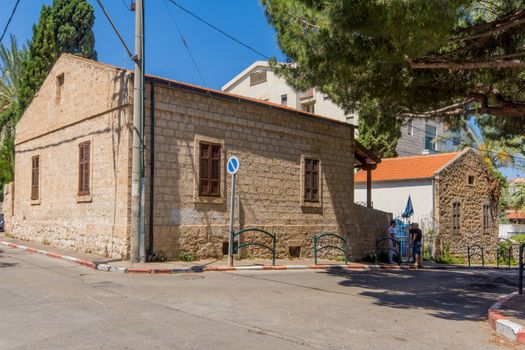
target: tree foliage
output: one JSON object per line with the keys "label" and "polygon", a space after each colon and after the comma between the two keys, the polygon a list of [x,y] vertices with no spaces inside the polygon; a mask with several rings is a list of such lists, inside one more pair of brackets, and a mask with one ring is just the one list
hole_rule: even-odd
{"label": "tree foliage", "polygon": [[94,47],[94,34],[92,29],[95,20],[93,7],[85,0],[55,0],[51,6],[43,5],[38,23],[33,28],[33,36],[29,45],[30,57],[24,70],[21,100],[20,106],[21,110],[25,110],[40,87],[58,57],[63,53],[70,53],[93,59],[97,57]]}
{"label": "tree foliage", "polygon": [[27,47],[19,47],[15,37],[11,35],[9,46],[0,45],[0,198],[2,198],[3,184],[11,181],[13,172],[14,156],[13,152],[14,146],[14,132],[17,119],[21,82],[24,64],[29,57]]}
{"label": "tree foliage", "polygon": [[4,184],[12,180],[14,160],[14,134],[16,124],[38,90],[58,57],[63,53],[70,53],[80,55],[87,58],[96,59],[96,52],[94,48],[94,34],[92,29],[94,22],[94,8],[85,0],[54,0],[51,6],[43,5],[38,23],[33,26],[33,35],[28,44],[28,48],[19,48],[13,36],[9,47],[0,46],[0,171],[0,198]]}
{"label": "tree foliage", "polygon": [[262,0],[269,23],[276,29],[278,44],[293,64],[278,66],[278,71],[297,89],[316,86],[329,95],[346,111],[357,111],[379,100],[381,107],[378,119],[411,117],[455,119],[474,114],[497,116],[507,122],[511,131],[513,125],[524,125],[525,119],[525,0],[438,0],[434,1],[414,0],[385,1],[381,0]]}

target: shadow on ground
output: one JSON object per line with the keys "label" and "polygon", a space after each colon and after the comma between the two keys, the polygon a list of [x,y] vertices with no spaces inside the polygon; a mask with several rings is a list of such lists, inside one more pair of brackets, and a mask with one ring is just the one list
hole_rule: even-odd
{"label": "shadow on ground", "polygon": [[331,269],[324,273],[346,278],[338,284],[347,287],[365,288],[359,294],[376,300],[374,304],[391,308],[408,309],[427,309],[432,316],[450,320],[486,320],[488,308],[497,301],[498,297],[516,290],[517,280],[509,276],[502,276],[494,272],[426,271],[383,271],[361,272],[348,272],[336,269]]}
{"label": "shadow on ground", "polygon": [[1,260],[1,259],[5,257],[3,256],[4,250],[2,250],[0,249],[0,268],[8,268],[13,267],[17,265],[17,263],[15,263],[5,262]]}

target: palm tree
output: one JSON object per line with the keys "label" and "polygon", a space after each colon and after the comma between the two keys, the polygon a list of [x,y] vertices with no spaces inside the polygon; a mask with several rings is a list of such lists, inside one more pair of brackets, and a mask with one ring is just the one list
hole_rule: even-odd
{"label": "palm tree", "polygon": [[19,47],[15,37],[11,35],[9,47],[0,44],[0,198],[1,200],[3,189],[3,185],[12,179],[14,156],[14,134],[15,126],[21,114],[19,106],[19,100],[21,88],[21,78],[25,64],[29,57],[28,51],[25,46]]}

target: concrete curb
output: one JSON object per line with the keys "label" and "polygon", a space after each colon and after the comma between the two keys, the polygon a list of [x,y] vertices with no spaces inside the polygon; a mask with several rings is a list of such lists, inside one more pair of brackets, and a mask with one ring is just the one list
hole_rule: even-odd
{"label": "concrete curb", "polygon": [[525,344],[525,326],[519,324],[515,322],[511,321],[501,312],[501,308],[503,304],[514,296],[518,294],[517,292],[513,292],[500,298],[488,311],[488,320],[491,328],[495,330],[498,335],[506,337],[506,338],[521,344]]}
{"label": "concrete curb", "polygon": [[93,269],[97,269],[97,265],[92,261],[71,257],[72,256],[62,255],[33,248],[23,245],[13,243],[4,241],[0,241],[0,244],[11,248],[20,249],[31,253],[35,253],[43,255],[54,258],[56,258],[77,264],[88,267]]}
{"label": "concrete curb", "polygon": [[[160,269],[138,268],[115,267],[108,264],[76,258],[33,248],[23,245],[5,241],[0,241],[0,245],[2,245],[63,260],[91,268],[99,271],[120,273],[143,274],[166,274],[189,273],[212,272],[251,271],[276,271],[299,270],[352,270],[365,271],[388,270],[416,270],[411,266],[404,266],[383,264],[379,265],[368,265],[357,263],[330,265],[323,264],[319,265],[276,265],[236,266],[232,267],[228,266],[195,266],[187,268],[164,268]],[[424,266],[423,269],[432,270],[483,269],[490,269],[496,267],[487,267],[475,266],[471,267],[463,266]]]}

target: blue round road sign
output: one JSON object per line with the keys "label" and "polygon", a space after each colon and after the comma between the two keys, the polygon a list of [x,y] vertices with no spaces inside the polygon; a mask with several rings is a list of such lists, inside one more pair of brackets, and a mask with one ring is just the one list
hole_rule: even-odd
{"label": "blue round road sign", "polygon": [[236,173],[238,171],[240,163],[238,159],[235,155],[232,155],[228,160],[227,165],[227,169],[228,173],[232,175]]}

